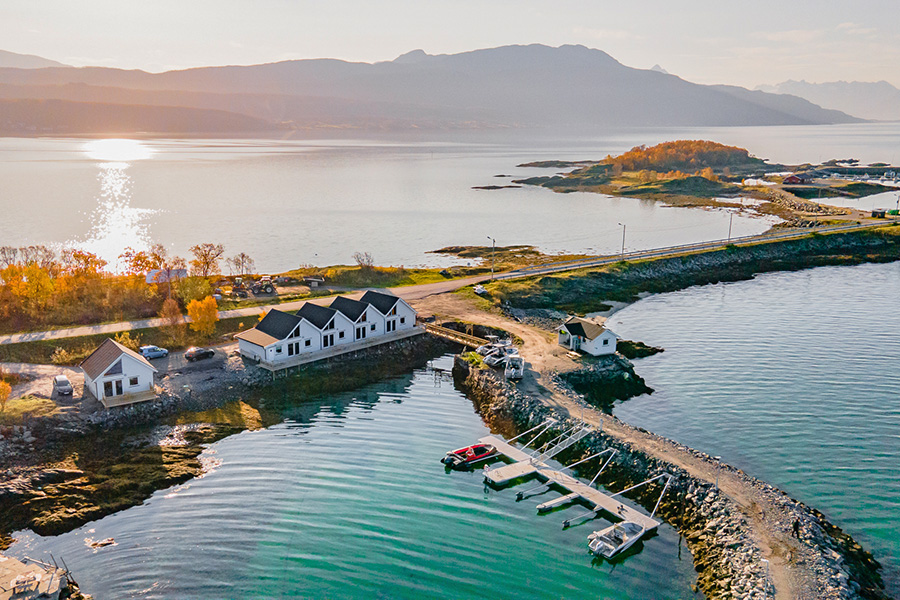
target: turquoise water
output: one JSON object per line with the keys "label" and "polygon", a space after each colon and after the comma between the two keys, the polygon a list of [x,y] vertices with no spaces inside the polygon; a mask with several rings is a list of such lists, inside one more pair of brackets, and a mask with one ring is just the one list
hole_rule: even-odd
{"label": "turquoise water", "polygon": [[[615,564],[593,562],[586,548],[586,535],[605,521],[562,530],[561,521],[584,510],[578,506],[539,517],[534,507],[551,496],[547,495],[516,503],[514,490],[486,491],[479,473],[446,472],[439,461],[445,451],[474,441],[488,432],[471,403],[447,382],[425,368],[407,376],[296,408],[281,425],[229,437],[211,446],[206,457],[222,462],[213,471],[184,485],[157,493],[145,503],[52,539],[21,532],[10,553],[17,555],[64,557],[84,589],[99,600],[132,598],[199,599],[249,598],[532,599],[661,599],[694,598],[689,585],[695,581],[690,555],[673,529],[662,525],[658,535],[645,541],[641,552]],[[94,550],[85,546],[85,538],[101,539],[113,536],[118,545]],[[451,359],[444,357],[436,365],[449,368]]]}
{"label": "turquoise water", "polygon": [[614,410],[620,418],[709,453],[787,491],[790,495],[819,509],[868,548],[884,566],[894,596],[900,593],[900,400],[900,263],[820,268],[800,272],[766,274],[749,281],[698,287],[644,299],[614,315],[609,324],[621,336],[665,347],[665,353],[636,361],[636,369],[657,392],[623,403]]}

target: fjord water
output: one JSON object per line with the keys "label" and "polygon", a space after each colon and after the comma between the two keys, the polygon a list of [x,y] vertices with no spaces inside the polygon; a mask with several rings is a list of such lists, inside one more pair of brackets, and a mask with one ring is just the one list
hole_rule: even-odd
{"label": "fjord water", "polygon": [[[605,520],[561,530],[561,521],[585,510],[579,507],[539,516],[534,507],[557,493],[515,502],[515,489],[485,490],[480,472],[446,472],[439,460],[447,450],[474,442],[488,431],[468,400],[433,371],[422,369],[413,374],[288,410],[282,424],[233,436],[210,446],[205,458],[221,463],[204,477],[156,494],[145,503],[52,539],[21,532],[9,552],[16,555],[64,557],[84,590],[99,599],[349,598],[434,599],[579,599],[690,598],[694,576],[690,554],[673,529],[664,524],[657,535],[645,541],[641,552],[615,564],[591,561],[585,537]],[[118,545],[92,550],[84,539],[114,537]],[[449,356],[435,361],[436,366],[450,368]]]}
{"label": "fjord water", "polygon": [[895,598],[900,592],[900,484],[897,473],[900,454],[900,263],[820,268],[799,272],[764,274],[754,280],[705,286],[649,297],[614,314],[609,324],[621,336],[666,348],[664,353],[636,361],[636,369],[656,392],[618,405],[614,413],[624,420],[717,456],[820,510],[869,549],[883,565]]}

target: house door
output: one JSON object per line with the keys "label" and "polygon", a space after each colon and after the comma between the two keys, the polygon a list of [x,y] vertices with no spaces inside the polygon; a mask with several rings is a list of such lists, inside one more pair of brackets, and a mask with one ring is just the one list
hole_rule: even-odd
{"label": "house door", "polygon": [[123,395],[123,380],[117,380],[115,381],[106,381],[104,384],[104,397],[111,397]]}
{"label": "house door", "polygon": [[363,326],[361,327],[357,327],[356,330],[356,339],[358,340],[367,338],[366,337],[366,328],[367,327]]}
{"label": "house door", "polygon": [[581,342],[581,338],[578,336],[573,335],[572,337],[571,335],[571,349],[574,350],[579,350],[580,348]]}

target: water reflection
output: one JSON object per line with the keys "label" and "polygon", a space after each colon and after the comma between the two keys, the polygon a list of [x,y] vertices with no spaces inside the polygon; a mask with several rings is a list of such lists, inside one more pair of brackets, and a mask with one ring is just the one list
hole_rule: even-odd
{"label": "water reflection", "polygon": [[133,180],[127,172],[131,162],[150,158],[153,153],[152,149],[139,141],[124,139],[93,140],[85,144],[83,150],[88,157],[98,161],[100,189],[97,205],[90,216],[91,228],[85,239],[75,241],[70,244],[92,253],[107,261],[109,270],[120,271],[119,257],[128,247],[138,250],[148,250],[151,244],[148,218],[159,211],[152,209],[136,208],[131,205]]}

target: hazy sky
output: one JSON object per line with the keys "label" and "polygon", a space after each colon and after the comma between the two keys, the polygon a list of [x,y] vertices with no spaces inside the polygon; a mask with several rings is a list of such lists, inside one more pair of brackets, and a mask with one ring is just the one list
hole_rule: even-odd
{"label": "hazy sky", "polygon": [[900,87],[900,4],[897,0],[819,1],[797,0],[678,0],[632,2],[595,0],[0,0],[0,49],[38,55],[76,65],[101,65],[157,71],[203,65],[248,64],[298,58],[330,57],[367,62],[388,60],[417,47],[434,55],[509,44],[580,44],[604,50],[628,66],[648,68],[659,62],[668,71],[698,83],[727,83],[749,86],[798,78],[816,82],[838,80],[886,80]]}

